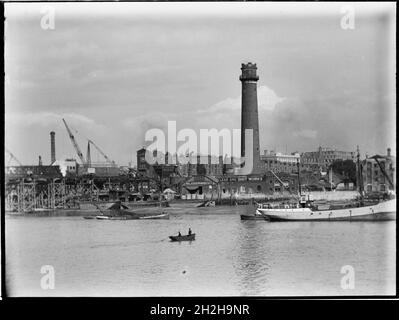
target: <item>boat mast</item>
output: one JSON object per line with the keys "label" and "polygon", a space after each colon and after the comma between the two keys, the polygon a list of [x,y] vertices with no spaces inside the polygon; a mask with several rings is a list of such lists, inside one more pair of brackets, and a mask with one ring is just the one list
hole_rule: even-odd
{"label": "boat mast", "polygon": [[357,166],[356,164],[357,172],[357,181],[358,193],[359,191],[361,201],[363,201],[363,188],[361,167],[360,160],[360,155],[359,146],[357,146]]}
{"label": "boat mast", "polygon": [[162,198],[163,180],[162,182],[163,178],[163,166],[161,163],[161,167],[160,182],[160,187],[159,202],[159,206],[161,209],[162,205],[162,201],[161,196]]}
{"label": "boat mast", "polygon": [[297,160],[297,165],[298,173],[297,171],[298,177],[298,187],[299,197],[301,197],[301,192],[302,194],[301,189],[300,174],[300,162],[298,158]]}

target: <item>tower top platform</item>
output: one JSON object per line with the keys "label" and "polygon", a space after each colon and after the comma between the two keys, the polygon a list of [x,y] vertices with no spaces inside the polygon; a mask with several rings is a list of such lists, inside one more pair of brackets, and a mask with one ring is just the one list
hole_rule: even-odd
{"label": "tower top platform", "polygon": [[242,74],[239,79],[241,80],[239,81],[257,81],[259,80],[259,76],[256,73],[257,68],[256,63],[254,63],[248,62],[247,64],[243,63],[242,64],[241,66]]}

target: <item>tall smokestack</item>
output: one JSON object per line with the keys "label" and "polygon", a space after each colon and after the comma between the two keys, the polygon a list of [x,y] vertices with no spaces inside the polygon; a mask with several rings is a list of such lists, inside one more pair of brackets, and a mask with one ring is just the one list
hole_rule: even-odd
{"label": "tall smokestack", "polygon": [[246,150],[245,141],[245,129],[252,129],[253,134],[252,141],[252,173],[260,173],[261,170],[259,139],[259,127],[258,112],[257,89],[257,82],[259,78],[256,72],[257,68],[256,64],[250,62],[246,64],[242,64],[241,71],[242,69],[242,74],[239,79],[242,83],[242,99],[241,132],[241,156],[244,157],[249,150]]}
{"label": "tall smokestack", "polygon": [[91,158],[90,145],[90,141],[88,141],[87,149],[87,153],[86,160],[88,169],[89,168],[91,167]]}
{"label": "tall smokestack", "polygon": [[52,164],[56,161],[55,144],[55,133],[53,130],[51,133],[50,131],[51,143],[51,164]]}

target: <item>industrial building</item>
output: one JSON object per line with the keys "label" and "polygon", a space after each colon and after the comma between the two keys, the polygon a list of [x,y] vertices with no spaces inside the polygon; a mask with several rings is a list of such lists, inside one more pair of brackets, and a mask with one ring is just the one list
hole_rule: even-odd
{"label": "industrial building", "polygon": [[322,147],[320,145],[317,151],[305,152],[301,154],[300,160],[302,167],[311,170],[321,170],[326,171],[331,164],[336,160],[351,160],[355,161],[355,152],[347,151],[342,151],[335,149],[327,147]]}
{"label": "industrial building", "polygon": [[264,162],[264,167],[266,171],[272,171],[275,173],[283,172],[286,173],[293,173],[297,172],[298,168],[298,161],[300,164],[300,154],[297,152],[289,154],[284,154],[279,152],[264,150],[264,154],[261,157],[261,161]]}
{"label": "industrial building", "polygon": [[395,173],[396,167],[396,158],[391,155],[391,149],[388,147],[386,155],[375,155],[371,157],[368,157],[363,161],[362,166],[363,186],[366,193],[375,192],[387,192],[390,190],[394,190],[396,185],[396,177]]}
{"label": "industrial building", "polygon": [[224,174],[224,170],[223,157],[211,156],[212,155],[203,156],[197,155],[195,161],[188,159],[188,163],[182,164],[178,162],[178,167],[180,175],[186,177],[190,177],[196,175],[203,175],[218,176]]}
{"label": "industrial building", "polygon": [[63,176],[59,166],[49,165],[34,165],[32,166],[11,166],[5,167],[5,177],[6,182],[24,179],[28,180],[37,179],[46,180],[61,179]]}

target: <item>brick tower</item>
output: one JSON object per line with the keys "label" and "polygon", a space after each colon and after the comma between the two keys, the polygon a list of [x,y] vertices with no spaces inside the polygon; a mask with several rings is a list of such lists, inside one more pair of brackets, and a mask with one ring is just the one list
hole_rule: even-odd
{"label": "brick tower", "polygon": [[250,62],[241,66],[242,73],[239,80],[242,82],[242,103],[241,126],[241,156],[244,157],[246,153],[245,144],[245,129],[253,129],[253,141],[252,146],[253,152],[252,165],[252,174],[257,174],[261,173],[261,167],[259,143],[259,126],[258,113],[257,90],[257,82],[259,78],[256,73],[257,65]]}
{"label": "brick tower", "polygon": [[50,133],[51,150],[51,164],[52,164],[56,161],[55,144],[55,133],[56,132],[52,131]]}

